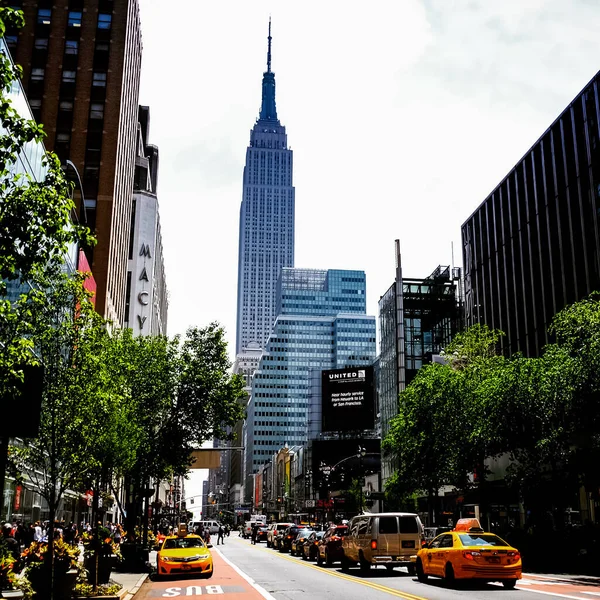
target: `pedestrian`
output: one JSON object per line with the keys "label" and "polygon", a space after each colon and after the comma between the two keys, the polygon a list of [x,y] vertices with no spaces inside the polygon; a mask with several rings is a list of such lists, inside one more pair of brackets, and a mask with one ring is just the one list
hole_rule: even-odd
{"label": "pedestrian", "polygon": [[252,523],[251,534],[251,543],[255,545],[256,544],[257,532],[258,527],[257,526],[255,522],[253,525]]}
{"label": "pedestrian", "polygon": [[225,533],[228,538],[230,535],[230,528],[229,524],[226,524],[225,527]]}
{"label": "pedestrian", "polygon": [[14,537],[12,532],[13,526],[9,523],[5,523],[2,528],[2,536],[7,547],[10,553],[16,561],[20,561],[20,547],[18,541]]}
{"label": "pedestrian", "polygon": [[39,521],[38,520],[35,524],[34,529],[34,533],[33,540],[37,542],[41,542],[43,538],[43,531],[41,525]]}
{"label": "pedestrian", "polygon": [[219,523],[217,542],[217,546],[220,543],[224,544],[224,529],[222,525],[220,524]]}

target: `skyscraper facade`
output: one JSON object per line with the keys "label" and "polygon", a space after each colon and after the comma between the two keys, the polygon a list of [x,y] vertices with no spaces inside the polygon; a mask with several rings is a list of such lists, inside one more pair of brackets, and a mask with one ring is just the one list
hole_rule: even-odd
{"label": "skyscraper facade", "polygon": [[283,268],[277,288],[278,316],[254,376],[244,431],[245,461],[245,476],[249,477],[278,450],[286,444],[290,447],[307,443],[311,428],[308,417],[318,418],[311,405],[320,401],[320,390],[314,387],[320,384],[322,370],[373,364],[376,356],[376,317],[366,316],[366,277],[364,271],[326,270]]}
{"label": "skyscraper facade", "polygon": [[47,135],[45,142],[47,148],[56,152],[62,161],[71,160],[82,176],[85,201],[78,206],[79,213],[87,212],[85,220],[98,239],[95,248],[86,250],[97,285],[96,310],[121,327],[124,322],[127,257],[137,135],[139,87],[142,49],[138,0],[14,0],[9,4],[24,11],[25,28],[18,31],[7,31],[6,40],[17,63],[23,67],[23,82],[35,119],[43,124]]}
{"label": "skyscraper facade", "polygon": [[[391,420],[398,415],[398,395],[414,378],[421,367],[432,361],[432,355],[438,354],[462,328],[463,307],[460,269],[447,266],[439,266],[425,279],[404,278],[402,272],[400,242],[395,240],[396,262],[396,280],[379,300],[380,349],[377,383],[380,419],[381,439],[389,434]],[[393,464],[389,458],[383,457],[381,462],[382,478],[385,483],[393,471]]]}
{"label": "skyscraper facade", "polygon": [[295,193],[293,185],[293,159],[292,150],[288,148],[286,130],[277,117],[275,97],[275,76],[271,69],[271,38],[269,25],[267,71],[263,74],[262,91],[262,102],[259,117],[251,131],[243,177],[243,196],[240,210],[237,311],[236,354],[240,354],[252,344],[264,348],[276,317],[276,285],[282,268],[294,266],[294,243]]}
{"label": "skyscraper facade", "polygon": [[159,154],[157,146],[149,143],[150,110],[148,106],[139,106],[139,115],[138,138],[131,219],[126,293],[125,326],[131,328],[135,335],[167,335],[167,321],[168,301],[158,199],[157,194]]}
{"label": "skyscraper facade", "polygon": [[463,260],[465,272],[465,302],[466,324],[483,323],[506,334],[501,341],[506,354],[521,352],[527,356],[539,356],[548,339],[548,328],[555,314],[566,306],[583,298],[600,287],[600,74],[598,72],[462,226]]}

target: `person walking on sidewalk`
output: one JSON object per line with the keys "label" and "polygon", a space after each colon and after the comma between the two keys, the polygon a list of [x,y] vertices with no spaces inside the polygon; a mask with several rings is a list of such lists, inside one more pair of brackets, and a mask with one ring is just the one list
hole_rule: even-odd
{"label": "person walking on sidewalk", "polygon": [[251,534],[251,543],[255,545],[256,543],[258,526],[255,522],[253,525],[252,523]]}
{"label": "person walking on sidewalk", "polygon": [[223,545],[224,543],[224,530],[222,525],[220,524],[219,524],[217,541],[217,545],[219,545],[220,541]]}

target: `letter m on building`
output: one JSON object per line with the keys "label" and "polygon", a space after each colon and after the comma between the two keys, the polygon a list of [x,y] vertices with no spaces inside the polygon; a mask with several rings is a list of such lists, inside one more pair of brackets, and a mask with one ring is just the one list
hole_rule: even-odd
{"label": "letter m on building", "polygon": [[140,256],[145,256],[150,258],[151,256],[150,246],[147,244],[142,244],[141,247],[140,252]]}

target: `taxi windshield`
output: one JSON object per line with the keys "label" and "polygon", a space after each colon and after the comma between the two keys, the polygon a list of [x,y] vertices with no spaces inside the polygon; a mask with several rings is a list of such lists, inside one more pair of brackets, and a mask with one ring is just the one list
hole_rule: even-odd
{"label": "taxi windshield", "polygon": [[507,546],[508,544],[503,540],[494,534],[476,533],[461,533],[459,536],[461,543],[465,546]]}
{"label": "taxi windshield", "polygon": [[164,545],[164,549],[176,549],[195,548],[205,546],[201,538],[174,538],[172,539],[167,539]]}

